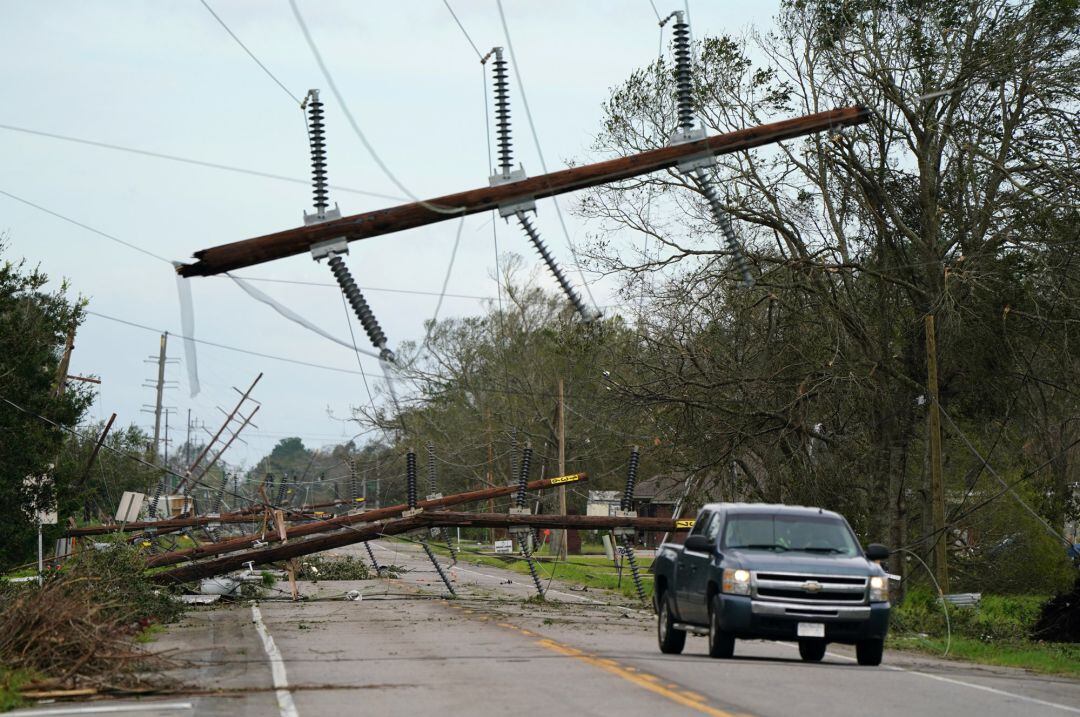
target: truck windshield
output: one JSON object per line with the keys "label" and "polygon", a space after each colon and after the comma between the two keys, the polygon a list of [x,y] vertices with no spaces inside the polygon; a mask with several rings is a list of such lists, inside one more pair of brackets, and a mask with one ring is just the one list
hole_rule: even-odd
{"label": "truck windshield", "polygon": [[850,557],[859,555],[859,548],[847,525],[842,521],[832,517],[818,516],[771,514],[737,514],[729,516],[724,527],[722,547],[732,549],[786,551],[798,551],[826,555],[840,555]]}

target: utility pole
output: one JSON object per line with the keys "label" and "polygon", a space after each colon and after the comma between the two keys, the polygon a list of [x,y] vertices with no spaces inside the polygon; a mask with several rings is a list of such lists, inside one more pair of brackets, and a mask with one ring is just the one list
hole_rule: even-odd
{"label": "utility pole", "polygon": [[[565,475],[565,422],[564,399],[564,382],[561,377],[558,382],[558,475]],[[567,533],[565,529],[559,531],[558,552],[558,558],[565,560],[567,556]],[[559,511],[561,515],[567,515],[566,486],[561,484],[558,489],[559,505]]]}
{"label": "utility pole", "polygon": [[947,548],[948,540],[945,527],[945,516],[944,493],[942,478],[941,433],[936,346],[935,315],[929,314],[925,316],[925,326],[929,399],[928,420],[930,455],[931,499],[932,526],[934,537],[933,563],[936,579],[942,592],[948,594],[949,588],[947,561]]}
{"label": "utility pole", "polygon": [[73,322],[69,328],[66,338],[65,345],[61,360],[58,366],[54,384],[54,395],[58,397],[62,396],[64,392],[70,363],[71,354],[74,347],[74,341],[77,325]]}
{"label": "utility pole", "polygon": [[164,332],[160,338],[158,364],[158,370],[156,388],[156,399],[154,411],[155,418],[154,427],[154,437],[150,452],[150,462],[156,462],[157,450],[160,435],[163,394],[167,339],[168,333]]}

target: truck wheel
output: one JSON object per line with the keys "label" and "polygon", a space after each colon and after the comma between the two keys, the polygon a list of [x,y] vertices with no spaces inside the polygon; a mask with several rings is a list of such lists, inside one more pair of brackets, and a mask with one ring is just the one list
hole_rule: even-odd
{"label": "truck wheel", "polygon": [[804,639],[798,641],[799,653],[802,660],[808,662],[820,662],[824,657],[826,650],[826,641],[818,639]]}
{"label": "truck wheel", "polygon": [[680,654],[684,649],[686,638],[686,632],[674,627],[673,612],[670,605],[670,599],[666,594],[659,597],[658,629],[658,641],[661,652],[667,654]]}
{"label": "truck wheel", "polygon": [[881,664],[883,653],[883,649],[884,641],[879,639],[872,639],[860,641],[856,643],[856,655],[858,664],[865,666],[877,666]]}
{"label": "truck wheel", "polygon": [[720,627],[720,621],[721,604],[719,595],[715,595],[710,605],[709,616],[709,630],[708,637],[710,658],[731,658],[734,652],[735,638],[731,633],[723,631]]}

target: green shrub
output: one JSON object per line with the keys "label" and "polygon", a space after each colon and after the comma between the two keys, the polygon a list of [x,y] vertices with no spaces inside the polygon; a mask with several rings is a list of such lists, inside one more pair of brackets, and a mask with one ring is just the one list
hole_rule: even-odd
{"label": "green shrub", "polygon": [[[1027,640],[1039,617],[1045,597],[1028,595],[984,595],[978,606],[970,607],[947,606],[953,635],[985,641],[1020,641]],[[892,615],[892,630],[898,633],[923,633],[933,636],[944,636],[946,632],[945,618],[937,593],[921,585],[909,589],[902,604],[894,607]]]}

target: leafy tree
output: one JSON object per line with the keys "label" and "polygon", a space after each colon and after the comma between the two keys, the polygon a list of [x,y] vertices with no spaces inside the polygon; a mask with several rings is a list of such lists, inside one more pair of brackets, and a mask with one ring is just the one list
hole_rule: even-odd
{"label": "leafy tree", "polygon": [[[54,291],[46,291],[47,277],[37,268],[30,268],[23,262],[4,261],[0,266],[0,504],[5,518],[0,524],[0,569],[27,561],[33,555],[35,547],[35,511],[55,508],[56,500],[50,466],[57,461],[67,429],[74,426],[91,402],[92,393],[83,385],[65,385],[61,360],[69,331],[73,331],[83,320],[83,302],[68,297],[69,288],[66,282]],[[26,483],[26,477],[46,476],[43,480]]]}

